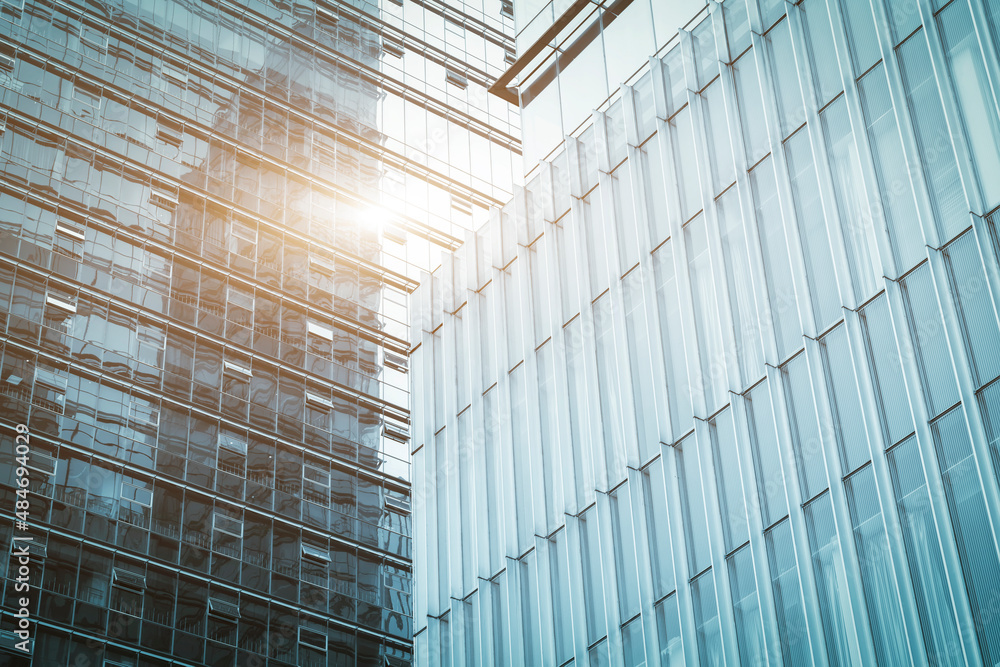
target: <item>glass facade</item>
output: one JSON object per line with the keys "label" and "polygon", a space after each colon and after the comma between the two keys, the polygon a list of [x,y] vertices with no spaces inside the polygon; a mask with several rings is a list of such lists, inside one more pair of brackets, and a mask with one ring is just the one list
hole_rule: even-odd
{"label": "glass facade", "polygon": [[[1000,583],[1000,344],[999,9],[986,0],[802,0],[725,0],[663,24],[655,14],[668,3],[635,2],[587,39],[585,19],[557,26],[575,3],[517,1],[518,58],[544,35],[534,70],[517,84],[525,122],[526,186],[477,233],[477,247],[456,252],[453,271],[433,272],[416,292],[454,295],[447,309],[425,297],[413,335],[416,378],[443,357],[444,375],[470,371],[468,391],[456,394],[427,381],[426,409],[414,411],[415,471],[414,539],[439,553],[474,536],[473,582],[453,563],[443,573],[419,553],[415,571],[415,628],[420,665],[444,665],[436,628],[448,613],[454,630],[460,601],[488,591],[493,598],[461,640],[485,647],[481,665],[1000,665],[996,596]],[[431,474],[438,439],[461,428],[461,414],[471,421],[468,451],[481,493],[442,500],[440,478],[459,468],[448,458]],[[618,26],[642,25],[629,48],[615,41]],[[442,522],[439,504],[475,510]],[[453,313],[465,303],[474,309],[459,322]],[[446,344],[455,331],[466,338],[459,346]]]}
{"label": "glass facade", "polygon": [[[487,209],[510,199],[520,152],[518,109],[485,93],[514,45],[496,2],[407,2],[116,0],[87,2],[0,1],[0,514],[0,542],[5,550],[22,531],[13,522],[16,500],[15,425],[30,429],[28,522],[31,536],[28,652],[18,647],[19,559],[0,558],[0,664],[17,666],[410,665],[413,657],[410,330],[409,299],[419,276],[488,219]],[[459,662],[474,623],[492,623],[494,609],[527,610],[522,604],[492,606],[486,589],[443,619],[435,641]],[[471,492],[475,458],[461,467],[464,483],[443,487],[431,500],[447,519],[468,522],[475,505],[447,510],[447,501]],[[480,546],[471,534],[452,554],[440,553],[442,582],[464,561],[470,566],[456,591],[477,582],[472,565]],[[456,457],[483,429],[477,416],[434,443],[441,463]],[[529,595],[544,579],[531,563],[506,579]],[[453,383],[450,393],[481,383],[478,374]],[[499,417],[496,441],[507,437],[508,419]]]}

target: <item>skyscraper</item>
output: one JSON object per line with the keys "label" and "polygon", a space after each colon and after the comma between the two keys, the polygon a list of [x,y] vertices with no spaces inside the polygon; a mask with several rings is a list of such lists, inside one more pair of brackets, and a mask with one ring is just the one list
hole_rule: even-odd
{"label": "skyscraper", "polygon": [[[519,150],[517,109],[485,92],[513,50],[500,5],[381,2],[13,1],[0,1],[0,435],[0,543],[15,555],[0,560],[3,582],[0,663],[15,665],[410,665],[412,640],[408,351],[408,297],[419,269],[427,270],[495,205],[509,199]],[[26,509],[19,485],[17,426],[29,432]]]}
{"label": "skyscraper", "polygon": [[1000,416],[999,231],[1000,217],[1000,8],[983,0],[840,0],[695,2],[686,17],[668,14],[685,3],[517,3],[518,57],[493,90],[522,104],[528,185],[417,291],[412,370],[426,401],[414,410],[415,651],[420,665],[1000,665],[1000,629],[996,601],[1000,571]]}

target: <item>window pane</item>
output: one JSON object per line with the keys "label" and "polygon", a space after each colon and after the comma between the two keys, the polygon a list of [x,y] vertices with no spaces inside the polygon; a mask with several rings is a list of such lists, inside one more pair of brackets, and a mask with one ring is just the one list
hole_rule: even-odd
{"label": "window pane", "polygon": [[704,216],[699,215],[683,229],[687,246],[693,305],[698,336],[701,367],[701,379],[704,384],[707,407],[710,412],[725,402],[727,383],[724,352],[718,314],[718,301],[715,289]]}
{"label": "window pane", "polygon": [[962,409],[958,406],[931,425],[946,495],[970,603],[984,664],[1000,663],[1000,625],[993,620],[992,602],[995,591],[1000,590],[1000,565],[986,504]]}
{"label": "window pane", "polygon": [[817,104],[821,107],[843,90],[840,71],[836,58],[830,56],[836,52],[829,14],[824,0],[806,0],[801,4],[804,10],[805,24],[807,35],[806,43],[809,48],[814,79],[816,87]]}
{"label": "window pane", "polygon": [[899,594],[892,568],[892,562],[885,525],[883,520],[872,466],[868,466],[848,479],[845,484],[870,624],[879,666],[887,666],[912,664],[908,649],[899,600]]}
{"label": "window pane", "polygon": [[598,384],[603,430],[604,451],[606,456],[609,474],[617,474],[618,470],[624,466],[625,454],[622,430],[622,421],[619,385],[619,368],[616,355],[617,349],[614,339],[610,293],[606,293],[594,303],[594,319],[596,334]]}
{"label": "window pane", "polygon": [[793,285],[788,247],[783,225],[773,161],[767,160],[752,171],[750,176],[755,202],[755,207],[771,311],[779,355],[783,359],[802,346],[802,330],[800,325],[795,291]]}
{"label": "window pane", "polygon": [[719,667],[724,664],[721,631],[713,572],[710,569],[691,583],[700,667]]}
{"label": "window pane", "polygon": [[870,68],[880,57],[878,42],[871,6],[867,0],[841,0],[842,9],[845,21],[851,53],[855,68],[855,73],[860,74]]}
{"label": "window pane", "polygon": [[556,491],[556,472],[562,464],[560,457],[557,437],[558,429],[558,406],[554,374],[553,345],[548,341],[537,351],[537,363],[539,406],[541,433],[540,441],[544,476],[546,508],[546,533],[561,523],[561,511],[557,510],[555,503]]}
{"label": "window pane", "polygon": [[834,423],[834,432],[837,438],[844,474],[849,473],[871,460],[870,450],[851,353],[849,348],[845,326],[839,326],[823,338],[821,343]]}
{"label": "window pane", "polygon": [[958,102],[983,195],[986,211],[1000,204],[1000,125],[983,61],[983,57],[973,25],[968,3],[953,2],[938,15],[938,20],[953,84]]}
{"label": "window pane", "polygon": [[746,505],[743,488],[732,410],[727,408],[711,422],[713,453],[725,544],[725,548],[727,553],[749,540]]}
{"label": "window pane", "polygon": [[803,128],[789,139],[785,145],[787,163],[791,182],[792,196],[805,258],[805,265],[817,328],[823,330],[841,317],[840,300],[831,250],[831,242],[827,230],[827,221],[819,195],[819,186],[815,170],[808,128]]}
{"label": "window pane", "polygon": [[642,624],[642,617],[633,620],[622,628],[622,634],[624,661],[625,667],[645,667],[646,665],[644,642]]}
{"label": "window pane", "polygon": [[639,252],[636,232],[635,211],[633,201],[633,189],[631,171],[628,163],[624,163],[614,171],[611,178],[616,220],[615,228],[617,232],[620,275],[637,263]]}
{"label": "window pane", "polygon": [[[825,135],[838,211],[857,299],[861,301],[874,294],[877,288],[876,277],[881,275],[881,268],[878,264],[877,245],[871,220],[868,216],[859,162],[845,99],[841,98],[822,111],[821,117]],[[818,3],[822,0],[810,0]]]}
{"label": "window pane", "polygon": [[987,279],[983,269],[974,235],[968,232],[945,249],[952,287],[952,292],[956,299],[961,324],[967,348],[972,358],[977,387],[996,378],[1000,371],[1000,331],[997,324],[997,318],[990,295]]}
{"label": "window pane", "polygon": [[765,534],[777,622],[783,657],[783,666],[788,667],[798,667],[812,664],[809,646],[809,641],[793,539],[789,521],[785,520],[770,530]]}
{"label": "window pane", "polygon": [[693,125],[691,117],[690,107],[686,107],[673,118],[670,124],[671,139],[674,155],[675,172],[678,182],[682,221],[690,220],[702,207],[700,185],[698,175],[698,166],[695,149]]}
{"label": "window pane", "polygon": [[733,66],[733,71],[743,133],[747,162],[751,165],[755,164],[770,151],[760,83],[753,49],[742,56]]}
{"label": "window pane", "polygon": [[620,619],[628,619],[639,612],[639,596],[634,533],[628,488],[627,484],[615,490],[610,496],[612,515],[612,522],[618,590]]}
{"label": "window pane", "polygon": [[890,451],[888,457],[895,498],[926,649],[930,664],[944,665],[960,644],[953,606],[942,556],[940,543],[917,442],[912,436]]}
{"label": "window pane", "polygon": [[659,451],[659,441],[656,431],[656,406],[654,400],[653,384],[654,380],[652,371],[648,361],[651,357],[645,306],[646,301],[643,297],[642,270],[633,270],[623,281],[623,287],[626,313],[625,319],[629,358],[634,415],[639,443],[640,460],[647,461]]}
{"label": "window pane", "polygon": [[766,664],[766,654],[752,554],[748,544],[728,558],[729,573],[740,659],[743,665],[757,665]]}
{"label": "window pane", "polygon": [[653,596],[658,599],[675,588],[673,566],[671,528],[668,521],[668,513],[662,456],[648,466],[643,473],[643,488],[653,585]]}
{"label": "window pane", "polygon": [[521,611],[525,659],[529,664],[537,662],[540,658],[541,649],[538,624],[538,599],[536,593],[536,587],[537,581],[535,563],[535,552],[531,550],[520,562],[521,606]]}
{"label": "window pane", "polygon": [[675,439],[691,428],[693,416],[683,339],[680,329],[681,321],[677,287],[674,275],[674,266],[672,249],[669,242],[655,252],[653,257],[657,286],[657,299],[659,307],[662,344],[667,377],[668,399],[672,431]]}
{"label": "window pane", "polygon": [[735,180],[735,168],[727,115],[722,93],[722,80],[717,80],[702,93],[707,137],[711,153],[711,161],[713,185],[713,194],[719,192]]}
{"label": "window pane", "polygon": [[903,293],[908,310],[911,334],[917,353],[917,362],[932,418],[958,402],[959,394],[953,366],[929,265],[924,265],[907,276],[903,282]]}
{"label": "window pane", "polygon": [[581,541],[584,594],[586,601],[588,644],[606,635],[605,607],[603,589],[603,572],[601,562],[600,546],[596,511],[593,506],[585,512],[580,518]]}
{"label": "window pane", "polygon": [[913,432],[913,424],[902,373],[900,358],[897,349],[886,297],[881,296],[864,308],[861,312],[861,318],[866,338],[869,363],[873,370],[877,403],[886,438],[887,446],[896,442]]}
{"label": "window pane", "polygon": [[[903,80],[923,169],[939,232],[943,240],[949,240],[969,224],[969,209],[964,193],[938,88],[936,84],[925,34],[920,32],[907,40],[897,49]],[[908,15],[919,18],[915,5]],[[892,2],[889,6],[894,7],[907,4]]]}
{"label": "window pane", "polygon": [[678,480],[680,491],[690,571],[696,573],[703,571],[710,565],[711,559],[707,521],[698,454],[695,436],[691,435],[675,446],[677,460]]}
{"label": "window pane", "polygon": [[830,666],[846,667],[852,664],[847,635],[847,625],[854,622],[851,610],[844,566],[837,535],[830,495],[826,494],[805,507],[806,521],[812,555],[817,591]]}
{"label": "window pane", "polygon": [[803,353],[788,363],[782,370],[785,387],[786,402],[789,410],[789,423],[803,497],[807,499],[812,498],[827,488],[828,484],[822,444],[809,371],[806,358]]}
{"label": "window pane", "polygon": [[731,188],[718,199],[718,210],[723,258],[730,303],[730,309],[737,346],[736,356],[739,361],[743,386],[749,385],[762,375],[764,366],[758,314],[749,267],[749,259],[738,192],[737,188]]}
{"label": "window pane", "polygon": [[915,265],[925,254],[923,238],[917,223],[918,216],[910,178],[894,113],[884,66],[880,65],[862,78],[859,85],[862,108],[865,116],[878,181],[882,196],[881,201],[895,257],[897,270],[900,274]]}
{"label": "window pane", "polygon": [[657,246],[669,236],[669,220],[664,181],[663,162],[658,136],[654,136],[651,140],[647,141],[641,149],[640,156],[649,221],[649,229],[650,239],[653,247]]}
{"label": "window pane", "polygon": [[784,480],[781,464],[782,457],[778,446],[769,387],[765,380],[747,395],[748,405],[747,409],[758,489],[761,500],[761,516],[766,527],[788,514],[788,510]]}
{"label": "window pane", "polygon": [[569,609],[570,599],[570,586],[567,562],[565,530],[560,530],[551,539],[549,545],[553,618],[554,624],[556,660],[560,664],[572,657],[573,644],[572,615],[564,612]]}
{"label": "window pane", "polygon": [[655,611],[660,649],[660,666],[665,667],[681,667],[685,664],[682,643],[679,616],[676,595],[671,595],[656,605]]}
{"label": "window pane", "polygon": [[531,463],[529,432],[527,416],[527,389],[523,363],[513,370],[509,376],[510,390],[512,440],[515,482],[516,514],[518,543],[522,549],[527,548],[535,531],[532,510],[533,489],[535,484],[544,483],[539,477],[537,472],[532,470]]}
{"label": "window pane", "polygon": [[785,21],[766,34],[766,40],[770,48],[770,57],[776,89],[777,105],[781,123],[781,138],[786,137],[805,122],[805,109],[793,52],[789,25],[789,21]]}

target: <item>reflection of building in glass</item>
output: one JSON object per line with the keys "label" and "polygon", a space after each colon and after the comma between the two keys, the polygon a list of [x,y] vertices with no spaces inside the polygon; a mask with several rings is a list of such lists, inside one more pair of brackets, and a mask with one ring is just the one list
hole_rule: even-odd
{"label": "reflection of building in glass", "polygon": [[[802,3],[732,0],[702,8],[680,34],[656,35],[655,47],[645,47],[662,3],[636,0],[614,18],[591,3],[521,3],[528,15],[563,8],[570,20],[535,53],[520,21],[518,51],[514,91],[525,106],[526,156],[546,158],[527,175],[527,187],[417,292],[415,386],[435,389],[414,416],[415,573],[415,648],[419,664],[644,665],[1000,665],[1000,624],[996,621],[1000,518],[1000,356],[998,231],[1000,198],[1000,9],[981,0],[926,2],[806,0]],[[572,104],[572,59],[612,71],[631,56],[622,86],[585,119],[560,118],[570,137],[557,147],[529,140],[546,95]],[[633,51],[608,48],[616,25],[639,26]]]}
{"label": "reflection of building in glass", "polygon": [[[50,666],[80,663],[112,665],[409,665],[412,639],[407,299],[418,269],[427,270],[491,204],[510,196],[512,162],[518,154],[516,110],[484,95],[508,46],[499,12],[457,11],[429,0],[419,5],[311,2],[38,2],[0,3],[0,454],[0,537],[5,549],[15,534],[14,424],[31,428],[31,657],[16,652],[16,561],[0,560],[4,591],[0,630],[0,664]],[[460,36],[464,50],[443,51]]]}

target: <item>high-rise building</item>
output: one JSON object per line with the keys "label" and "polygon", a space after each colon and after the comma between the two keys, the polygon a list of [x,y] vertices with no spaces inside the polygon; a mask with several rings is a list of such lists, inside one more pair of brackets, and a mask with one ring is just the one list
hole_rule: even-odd
{"label": "high-rise building", "polygon": [[[1,560],[0,664],[16,666],[399,666],[412,664],[412,603],[408,298],[419,269],[428,270],[497,204],[510,199],[519,152],[517,107],[485,92],[513,56],[511,25],[499,2],[270,0],[203,2],[199,0],[0,0],[0,515],[0,545],[15,555]],[[21,503],[15,427],[28,429],[27,510]],[[23,606],[28,640],[17,634]]]}
{"label": "high-rise building", "polygon": [[1000,4],[981,0],[728,0],[695,5],[685,18],[666,15],[684,3],[634,2],[524,2],[518,17],[518,58],[494,89],[522,103],[528,185],[420,288],[413,303],[414,373],[415,651],[418,665],[1000,665],[1000,485],[1000,261],[1000,52]]}

